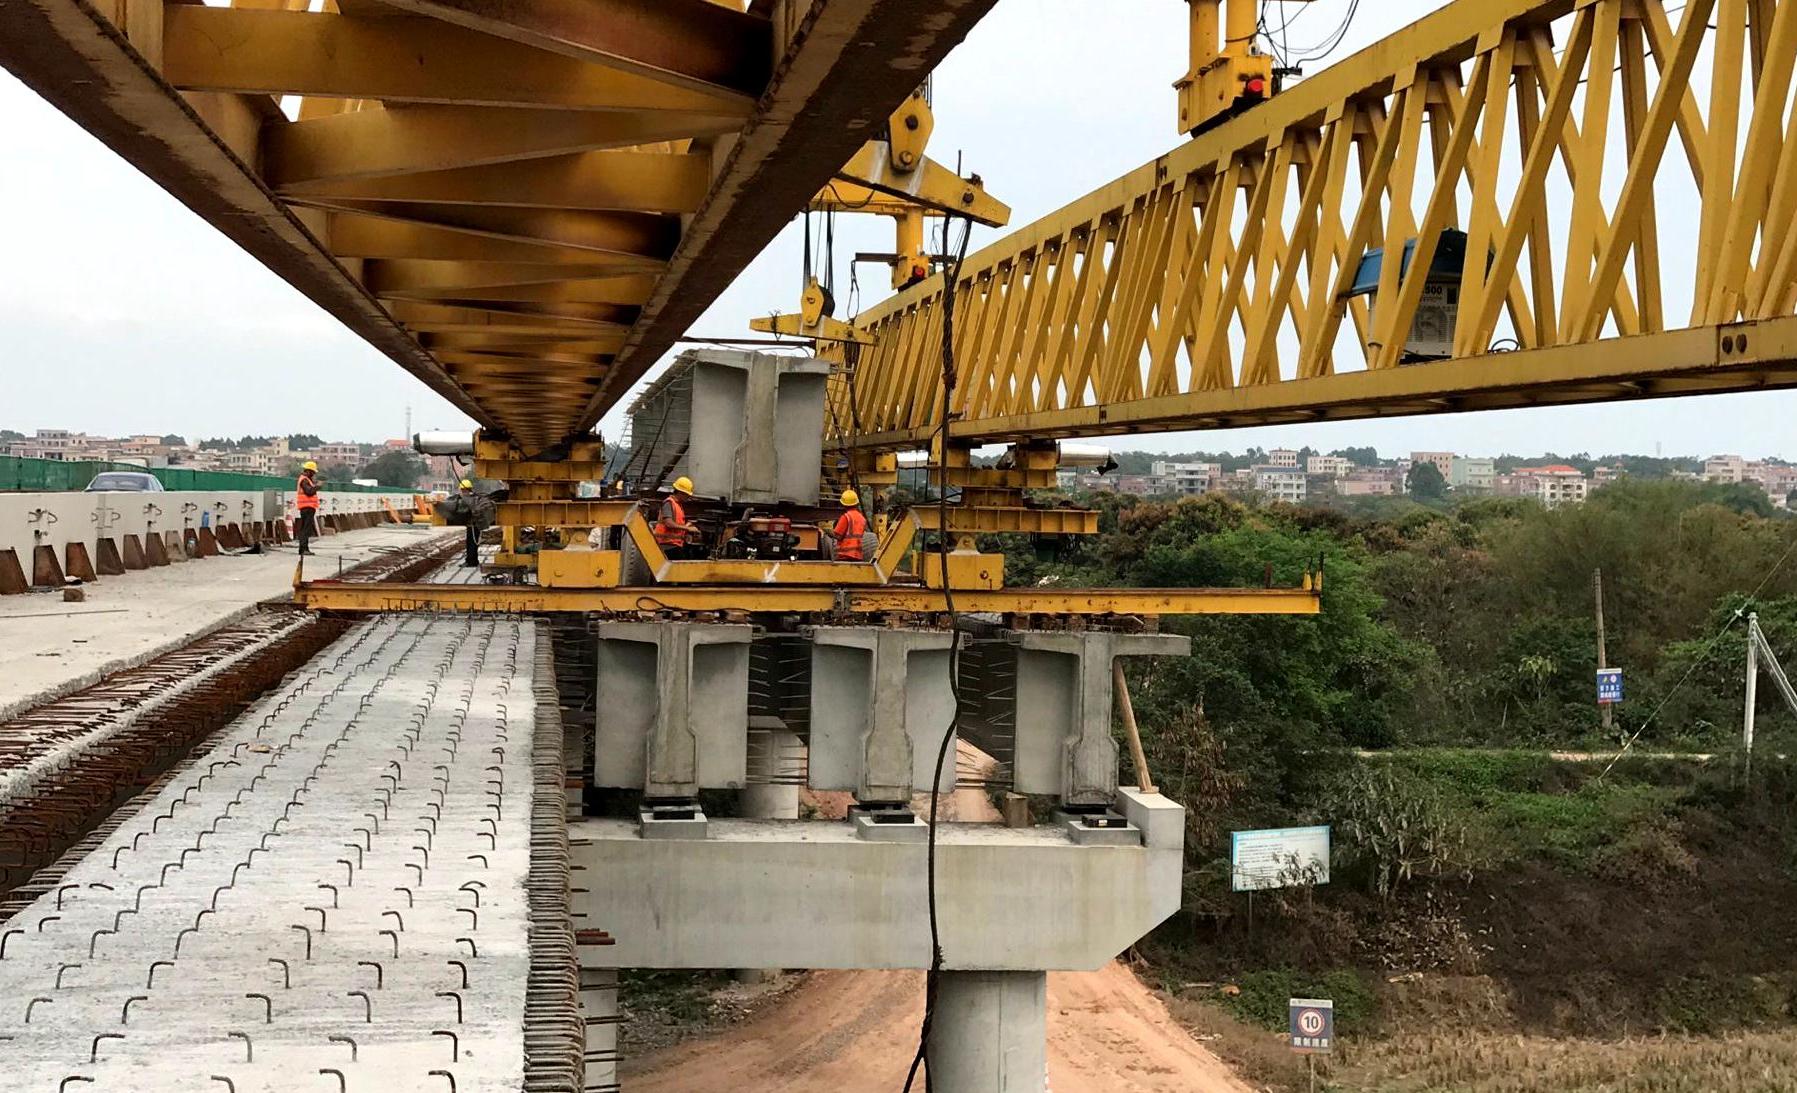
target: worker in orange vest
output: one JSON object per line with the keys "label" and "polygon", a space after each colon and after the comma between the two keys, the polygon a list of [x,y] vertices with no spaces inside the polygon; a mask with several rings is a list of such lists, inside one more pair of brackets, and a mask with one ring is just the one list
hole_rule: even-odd
{"label": "worker in orange vest", "polygon": [[313,555],[308,546],[311,539],[318,536],[317,516],[320,505],[319,487],[317,481],[317,463],[309,460],[304,462],[296,484],[296,505],[298,512],[297,529],[298,553],[303,556]]}
{"label": "worker in orange vest", "polygon": [[673,482],[671,491],[662,503],[653,530],[654,538],[671,559],[694,557],[699,547],[693,540],[701,530],[687,519],[685,504],[691,501],[694,487],[690,478],[681,475]]}
{"label": "worker in orange vest", "polygon": [[869,523],[859,508],[859,497],[854,489],[844,489],[840,497],[844,510],[831,529],[826,530],[825,534],[834,544],[834,560],[849,562],[864,561],[863,540]]}

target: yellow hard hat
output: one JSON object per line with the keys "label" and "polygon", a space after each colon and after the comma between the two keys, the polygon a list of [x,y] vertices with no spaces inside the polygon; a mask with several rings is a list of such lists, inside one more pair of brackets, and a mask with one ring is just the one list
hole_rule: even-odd
{"label": "yellow hard hat", "polygon": [[459,485],[459,487],[463,489],[472,489],[472,482],[467,479],[461,479]]}
{"label": "yellow hard hat", "polygon": [[692,480],[686,476],[680,476],[673,482],[672,487],[673,491],[689,494],[693,494],[694,486]]}
{"label": "yellow hard hat", "polygon": [[845,489],[839,498],[842,505],[850,507],[854,507],[859,505],[859,497],[855,490],[851,489]]}
{"label": "yellow hard hat", "polygon": [[315,461],[307,460],[302,465],[302,469],[315,471],[319,468]]}

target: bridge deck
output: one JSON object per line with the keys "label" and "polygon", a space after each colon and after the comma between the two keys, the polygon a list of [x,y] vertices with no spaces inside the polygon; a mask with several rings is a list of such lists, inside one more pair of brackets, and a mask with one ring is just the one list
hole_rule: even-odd
{"label": "bridge deck", "polygon": [[[572,939],[565,922],[565,834],[559,836],[559,755],[546,762],[536,741],[560,742],[538,716],[537,680],[548,650],[533,624],[509,618],[384,617],[356,627],[220,735],[219,741],[69,870],[61,883],[0,926],[0,1063],[13,1090],[160,1089],[459,1091],[542,1088],[528,1070],[557,1055],[578,1073],[572,992],[542,991],[546,976],[573,984]],[[559,873],[561,905],[540,882]],[[559,936],[561,969],[542,967]]]}

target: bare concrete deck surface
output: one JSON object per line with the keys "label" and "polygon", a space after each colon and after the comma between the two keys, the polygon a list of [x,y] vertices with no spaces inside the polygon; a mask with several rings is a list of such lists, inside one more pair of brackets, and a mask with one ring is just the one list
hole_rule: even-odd
{"label": "bare concrete deck surface", "polygon": [[212,748],[69,872],[62,883],[0,927],[0,1085],[9,1091],[51,1093],[61,1088],[176,1093],[195,1090],[510,1093],[523,1088],[529,917],[524,880],[531,865],[534,626],[517,620],[388,616],[359,625],[226,729]]}
{"label": "bare concrete deck surface", "polygon": [[[260,602],[290,589],[297,557],[290,545],[262,555],[219,556],[109,577],[85,586],[86,602],[65,603],[58,592],[0,597],[0,721],[26,707],[92,683],[102,676],[143,661],[236,620]],[[317,541],[306,568],[308,577],[326,577],[385,551],[462,532],[430,526],[391,525],[341,533]]]}

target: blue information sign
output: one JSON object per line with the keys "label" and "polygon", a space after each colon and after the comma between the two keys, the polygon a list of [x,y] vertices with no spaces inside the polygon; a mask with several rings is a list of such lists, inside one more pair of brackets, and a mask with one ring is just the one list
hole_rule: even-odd
{"label": "blue information sign", "polygon": [[1597,690],[1597,700],[1599,704],[1615,704],[1623,701],[1623,685],[1622,670],[1618,668],[1598,669],[1596,674]]}

